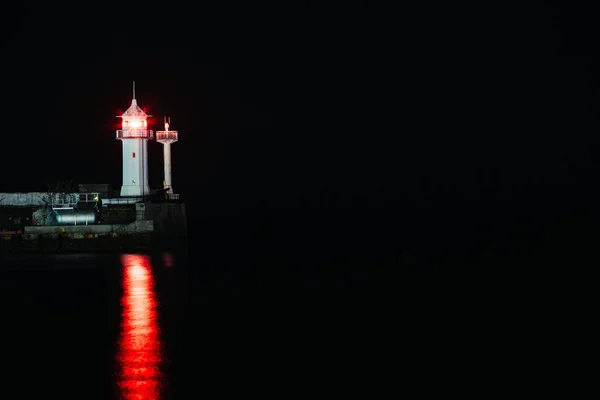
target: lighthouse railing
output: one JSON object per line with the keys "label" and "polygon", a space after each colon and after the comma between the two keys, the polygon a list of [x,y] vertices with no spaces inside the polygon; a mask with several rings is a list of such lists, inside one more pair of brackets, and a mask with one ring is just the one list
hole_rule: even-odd
{"label": "lighthouse railing", "polygon": [[148,139],[154,139],[154,132],[151,130],[129,129],[127,130],[116,130],[116,138],[119,139],[137,138]]}
{"label": "lighthouse railing", "polygon": [[174,142],[178,140],[178,132],[176,131],[157,131],[156,134],[156,140],[159,141],[169,141]]}

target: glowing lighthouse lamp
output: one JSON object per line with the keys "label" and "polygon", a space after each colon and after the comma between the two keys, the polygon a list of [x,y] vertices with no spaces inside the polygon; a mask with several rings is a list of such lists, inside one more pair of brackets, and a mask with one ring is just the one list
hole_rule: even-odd
{"label": "glowing lighthouse lamp", "polygon": [[178,196],[173,194],[171,175],[171,143],[178,142],[178,131],[173,131],[169,130],[170,124],[170,116],[168,119],[165,117],[164,125],[166,130],[156,132],[156,140],[163,144],[164,154],[164,188],[172,199],[176,198]]}
{"label": "glowing lighthouse lamp", "polygon": [[133,82],[133,98],[130,107],[118,118],[122,118],[122,129],[116,131],[116,138],[122,141],[123,157],[123,184],[121,190],[121,196],[142,196],[150,194],[148,183],[148,172],[147,141],[153,138],[153,131],[147,129],[147,117],[149,117],[137,104],[135,97],[135,82]]}

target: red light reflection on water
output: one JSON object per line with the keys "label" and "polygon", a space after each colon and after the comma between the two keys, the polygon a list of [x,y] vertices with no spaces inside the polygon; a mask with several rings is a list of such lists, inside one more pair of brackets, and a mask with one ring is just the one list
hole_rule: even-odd
{"label": "red light reflection on water", "polygon": [[121,334],[119,342],[119,350],[117,358],[119,365],[118,385],[123,399],[159,399],[161,392],[161,381],[162,377],[160,366],[162,360],[161,347],[157,320],[156,303],[152,274],[149,257],[140,255],[122,255],[121,260],[123,268],[123,286]]}
{"label": "red light reflection on water", "polygon": [[173,257],[171,253],[164,253],[163,256],[163,260],[165,267],[169,268],[173,267]]}

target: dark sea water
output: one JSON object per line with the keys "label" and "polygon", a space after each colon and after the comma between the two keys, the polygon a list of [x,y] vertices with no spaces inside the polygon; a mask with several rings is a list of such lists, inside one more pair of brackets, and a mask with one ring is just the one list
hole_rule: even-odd
{"label": "dark sea water", "polygon": [[[51,398],[72,399],[194,399],[216,392],[225,395],[265,393],[284,395],[288,393],[309,394],[325,385],[354,393],[361,387],[364,395],[395,381],[401,362],[413,352],[419,355],[414,360],[431,366],[426,351],[442,352],[461,348],[450,338],[457,332],[462,339],[497,329],[485,324],[486,319],[499,313],[494,303],[504,307],[517,296],[514,283],[504,285],[503,275],[516,276],[511,272],[483,274],[480,268],[454,264],[409,266],[402,263],[334,263],[310,262],[273,261],[257,262],[258,258],[230,251],[228,256],[217,248],[205,256],[200,246],[191,246],[188,251],[141,254],[61,254],[0,256],[0,312],[3,368],[0,398],[29,399]],[[412,373],[422,367],[411,366]],[[367,381],[368,373],[375,378]]]}
{"label": "dark sea water", "polygon": [[[207,386],[217,386],[226,391],[243,387],[240,380],[266,367],[271,371],[263,379],[271,378],[273,373],[288,375],[286,365],[301,365],[300,359],[316,352],[316,346],[326,345],[328,349],[319,359],[337,349],[348,355],[343,339],[363,329],[365,322],[358,315],[378,316],[377,310],[367,310],[367,305],[383,295],[372,287],[373,277],[387,267],[372,265],[370,269],[363,266],[243,262],[242,256],[234,266],[203,258],[187,251],[144,254],[85,254],[1,255],[0,260],[0,303],[3,351],[2,398],[152,399],[197,398]],[[340,335],[342,320],[346,324],[354,319],[355,325]],[[239,376],[234,383],[227,381],[231,376]]]}
{"label": "dark sea water", "polygon": [[41,395],[74,398],[159,398],[163,395],[168,395],[169,367],[172,357],[169,348],[170,339],[176,336],[173,310],[177,310],[176,269],[181,261],[170,253],[152,255],[130,254],[98,255],[94,254],[28,255],[0,258],[0,292],[3,327],[4,360],[10,360],[10,372],[4,376],[4,392],[12,394],[10,398],[37,398]]}
{"label": "dark sea water", "polygon": [[[536,248],[482,237],[496,246],[474,243],[471,248],[461,241],[469,235],[431,234],[424,228],[402,236],[389,234],[389,230],[369,229],[369,223],[353,227],[356,221],[345,218],[330,223],[300,217],[289,225],[299,229],[278,229],[277,220],[259,217],[196,224],[204,229],[193,237],[184,251],[137,254],[88,254],[0,255],[0,313],[3,369],[0,390],[1,399],[190,399],[206,397],[215,392],[224,395],[261,395],[268,392],[280,397],[303,393],[312,397],[326,384],[335,396],[342,387],[354,395],[362,384],[367,397],[375,397],[374,389],[385,387],[377,381],[396,382],[400,363],[411,353],[417,353],[416,361],[432,366],[424,351],[462,349],[450,339],[455,332],[463,339],[483,336],[498,329],[485,320],[516,313],[498,312],[512,301],[520,311],[528,298],[544,301],[549,297],[532,295],[532,288],[553,286],[541,283],[555,265],[584,256],[582,234],[572,241],[560,240],[561,246],[547,245],[537,252],[521,250]],[[525,272],[538,263],[545,268],[532,279],[525,279]],[[375,381],[364,379],[371,372]],[[420,371],[413,363],[410,371]]]}

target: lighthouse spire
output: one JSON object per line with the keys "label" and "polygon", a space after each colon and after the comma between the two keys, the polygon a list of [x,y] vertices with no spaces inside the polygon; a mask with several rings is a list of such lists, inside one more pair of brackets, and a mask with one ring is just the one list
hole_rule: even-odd
{"label": "lighthouse spire", "polygon": [[133,90],[132,105],[137,105],[137,102],[135,96],[135,81],[133,81]]}

